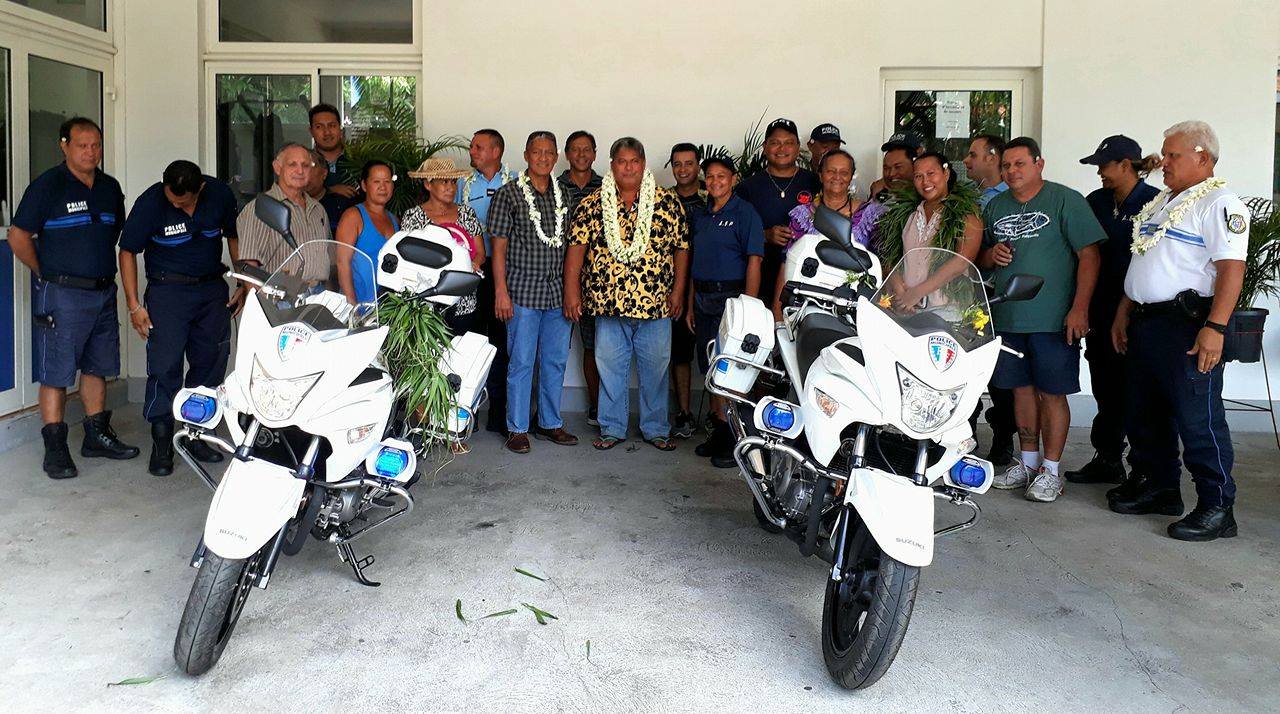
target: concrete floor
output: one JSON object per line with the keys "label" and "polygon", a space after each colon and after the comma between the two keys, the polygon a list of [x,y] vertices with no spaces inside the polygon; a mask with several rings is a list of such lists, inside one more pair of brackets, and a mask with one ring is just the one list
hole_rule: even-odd
{"label": "concrete floor", "polygon": [[[940,543],[934,565],[925,571],[912,625],[894,667],[876,687],[858,694],[840,690],[827,680],[818,639],[825,566],[799,557],[793,544],[756,528],[745,487],[732,472],[709,469],[685,443],[673,454],[623,446],[607,454],[535,441],[530,456],[506,454],[493,434],[480,434],[474,451],[416,489],[419,507],[407,520],[360,541],[361,553],[376,553],[379,590],[357,585],[331,549],[312,541],[300,556],[282,561],[268,592],[254,591],[222,662],[202,679],[177,674],[171,653],[175,628],[194,573],[186,564],[202,524],[210,493],[185,469],[164,480],[145,474],[145,457],[124,464],[82,461],[80,479],[50,482],[39,471],[40,449],[31,443],[0,456],[0,574],[0,687],[13,711],[371,710],[523,711],[840,711],[871,706],[890,711],[1264,711],[1280,703],[1277,543],[1280,539],[1280,491],[1270,434],[1237,438],[1241,537],[1211,544],[1183,544],[1162,535],[1167,518],[1116,516],[1103,508],[1101,487],[1072,487],[1056,505],[1033,504],[1005,491],[983,496],[983,524]],[[470,618],[530,603],[560,618],[540,627],[529,612],[462,624],[454,615],[456,598]],[[1090,456],[1084,434],[1074,431],[1068,466]],[[143,425],[120,415],[121,434],[142,443]],[[166,678],[147,685],[106,687],[111,682],[156,674]],[[517,566],[551,578],[544,583],[513,572]]]}

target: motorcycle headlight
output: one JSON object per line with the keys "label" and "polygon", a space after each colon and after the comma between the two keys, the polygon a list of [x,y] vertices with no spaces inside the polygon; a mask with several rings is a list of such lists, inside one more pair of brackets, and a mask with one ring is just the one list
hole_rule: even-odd
{"label": "motorcycle headlight", "polygon": [[295,378],[287,378],[277,379],[270,376],[255,357],[253,364],[249,388],[250,396],[259,415],[271,421],[282,421],[291,417],[310,390],[317,382],[324,372],[319,372]]}
{"label": "motorcycle headlight", "polygon": [[963,387],[946,390],[934,389],[919,379],[900,364],[896,364],[900,390],[903,422],[910,428],[921,433],[933,431],[949,420],[960,400]]}

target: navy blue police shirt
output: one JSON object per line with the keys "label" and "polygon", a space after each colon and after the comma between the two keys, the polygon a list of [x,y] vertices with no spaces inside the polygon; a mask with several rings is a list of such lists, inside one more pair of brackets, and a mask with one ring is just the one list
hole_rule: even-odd
{"label": "navy blue police shirt", "polygon": [[1118,207],[1115,203],[1113,190],[1100,188],[1090,193],[1086,200],[1109,239],[1099,244],[1101,263],[1097,282],[1090,304],[1090,324],[1096,330],[1102,330],[1113,322],[1116,310],[1124,291],[1124,281],[1132,256],[1132,218],[1159,193],[1158,189],[1140,180]]}
{"label": "navy blue police shirt", "polygon": [[166,198],[162,183],[153,184],[136,200],[124,226],[120,247],[133,253],[145,253],[146,273],[150,279],[164,272],[199,278],[222,272],[223,239],[236,237],[237,202],[231,189],[221,180],[205,175],[203,188],[191,215],[177,208]]}
{"label": "navy blue police shirt", "polygon": [[115,246],[125,220],[124,197],[118,181],[96,168],[92,189],[81,182],[63,163],[43,173],[28,186],[12,218],[12,225],[36,235],[36,252],[42,276],[65,275],[93,279],[114,277],[117,266]]}
{"label": "navy blue police shirt", "polygon": [[691,276],[694,281],[734,281],[745,279],[749,256],[764,256],[764,226],[755,208],[740,197],[731,195],[725,205],[715,212],[708,207],[694,208],[693,220]]}

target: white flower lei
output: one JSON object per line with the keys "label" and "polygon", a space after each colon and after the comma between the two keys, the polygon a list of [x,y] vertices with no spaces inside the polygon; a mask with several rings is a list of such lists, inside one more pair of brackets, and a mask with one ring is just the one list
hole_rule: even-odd
{"label": "white flower lei", "polygon": [[1140,210],[1133,218],[1133,236],[1131,252],[1136,255],[1142,255],[1159,243],[1173,226],[1177,225],[1197,201],[1213,191],[1225,186],[1227,182],[1223,178],[1211,177],[1188,189],[1179,204],[1169,211],[1165,219],[1150,236],[1142,235],[1142,225],[1164,207],[1171,197],[1171,192],[1167,189],[1163,190]]}
{"label": "white flower lei", "polygon": [[624,264],[630,264],[646,252],[651,238],[652,221],[655,205],[656,181],[652,173],[646,170],[639,190],[637,214],[631,241],[627,243],[623,242],[618,217],[619,208],[616,183],[612,174],[608,172],[602,180],[601,199],[606,245],[615,259]]}
{"label": "white flower lei", "polygon": [[[475,181],[477,171],[473,170],[473,172],[464,180],[462,194],[463,200],[463,204],[470,208],[471,204],[471,189]],[[503,163],[500,172],[500,185],[505,185],[511,181],[511,173],[509,168]]]}
{"label": "white flower lei", "polygon": [[554,236],[548,237],[542,227],[542,215],[536,206],[527,171],[519,174],[517,182],[520,187],[529,212],[529,217],[534,226],[540,241],[549,247],[560,248],[563,244],[564,217],[569,209],[565,206],[560,184],[553,177],[549,177],[554,199],[556,226]]}

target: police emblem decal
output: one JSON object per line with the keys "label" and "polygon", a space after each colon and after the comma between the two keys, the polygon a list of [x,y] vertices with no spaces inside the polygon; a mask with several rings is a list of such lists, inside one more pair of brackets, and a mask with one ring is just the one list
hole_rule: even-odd
{"label": "police emblem decal", "polygon": [[928,354],[935,368],[940,372],[944,372],[953,365],[958,355],[958,343],[950,337],[942,335],[931,335],[928,341]]}
{"label": "police emblem decal", "polygon": [[277,340],[277,353],[281,361],[286,361],[294,350],[306,344],[309,340],[312,334],[310,330],[300,325],[293,324],[283,326],[280,330]]}
{"label": "police emblem decal", "polygon": [[1238,234],[1244,234],[1247,228],[1247,223],[1244,215],[1240,214],[1229,214],[1226,220],[1228,230],[1233,233]]}

